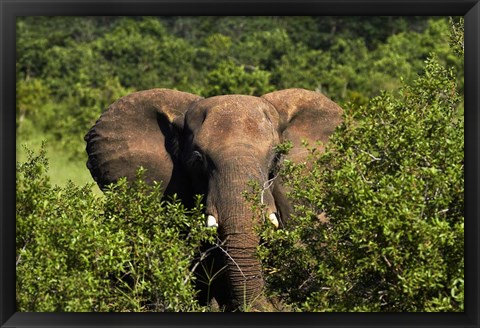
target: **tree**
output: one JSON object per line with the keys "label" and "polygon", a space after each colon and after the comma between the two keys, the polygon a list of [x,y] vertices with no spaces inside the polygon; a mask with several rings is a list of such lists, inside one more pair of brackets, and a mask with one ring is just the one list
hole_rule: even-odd
{"label": "tree", "polygon": [[238,65],[231,61],[223,61],[218,64],[216,69],[211,71],[206,77],[206,86],[202,93],[202,95],[206,97],[225,94],[243,94],[260,96],[261,95],[273,91],[273,87],[269,84],[269,78],[270,74],[268,72],[255,68],[248,68],[242,65]]}

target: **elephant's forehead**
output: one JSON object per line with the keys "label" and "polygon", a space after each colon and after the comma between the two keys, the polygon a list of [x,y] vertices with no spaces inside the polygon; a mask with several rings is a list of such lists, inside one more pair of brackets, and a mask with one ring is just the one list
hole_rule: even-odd
{"label": "elephant's forehead", "polygon": [[209,106],[205,107],[206,113],[205,119],[198,137],[204,141],[214,139],[218,140],[220,139],[225,143],[240,137],[247,139],[257,140],[262,138],[271,140],[275,130],[271,119],[265,110],[269,107],[259,98],[247,96],[231,96],[213,97],[211,101],[204,103]]}
{"label": "elephant's forehead", "polygon": [[212,121],[225,121],[225,123],[232,122],[238,122],[250,120],[255,121],[260,125],[266,118],[261,108],[258,107],[240,106],[224,105],[226,106],[217,106],[209,109],[206,118]]}
{"label": "elephant's forehead", "polygon": [[240,113],[229,110],[217,110],[207,116],[203,124],[209,131],[226,137],[229,135],[243,134],[247,133],[253,137],[264,137],[274,130],[271,123],[265,116],[253,111],[245,111]]}
{"label": "elephant's forehead", "polygon": [[267,107],[266,103],[261,99],[257,97],[242,95],[225,95],[205,99],[200,104],[202,105],[209,115],[231,115],[240,117],[244,114],[255,115],[261,116]]}

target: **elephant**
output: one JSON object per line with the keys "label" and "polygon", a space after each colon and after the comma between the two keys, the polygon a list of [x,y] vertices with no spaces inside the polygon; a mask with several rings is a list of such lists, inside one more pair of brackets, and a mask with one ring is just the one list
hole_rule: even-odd
{"label": "elephant", "polygon": [[[268,218],[277,227],[288,219],[291,209],[281,179],[272,179],[279,164],[279,158],[274,150],[275,146],[289,139],[293,146],[286,157],[293,162],[305,161],[307,153],[302,145],[303,139],[324,152],[324,145],[342,120],[342,108],[323,94],[318,92],[295,88],[271,92],[259,97],[247,95],[222,95],[205,98],[189,93],[175,90],[159,88],[131,93],[121,98],[109,106],[86,135],[87,166],[98,185],[103,188],[122,177],[135,180],[137,168],[141,166],[147,170],[145,178],[148,182],[161,181],[164,195],[176,194],[186,206],[192,206],[193,194],[203,194],[206,224],[216,230],[223,250],[216,249],[210,258],[216,269],[223,269],[223,274],[216,280],[208,298],[215,298],[218,304],[228,311],[242,310],[247,303],[253,310],[269,311],[269,304],[263,292],[265,283],[260,262],[256,256],[256,249],[260,241],[253,229],[254,225],[252,207],[242,195],[252,180],[263,186],[265,182],[272,181],[269,188],[263,191],[263,202],[268,212]],[[207,297],[204,289],[200,294]]]}

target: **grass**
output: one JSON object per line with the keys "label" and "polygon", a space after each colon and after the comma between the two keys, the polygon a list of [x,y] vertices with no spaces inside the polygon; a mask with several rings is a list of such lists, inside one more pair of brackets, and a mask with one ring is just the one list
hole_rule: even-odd
{"label": "grass", "polygon": [[[24,162],[27,158],[25,146],[36,153],[38,153],[43,141],[46,141],[47,157],[49,161],[49,166],[48,173],[51,183],[62,187],[66,185],[69,180],[78,185],[84,185],[88,183],[93,183],[94,181],[89,171],[86,166],[87,154],[85,153],[83,158],[79,159],[72,159],[71,152],[59,142],[56,142],[53,137],[45,134],[32,132],[27,135],[17,135],[16,146],[16,162]],[[96,184],[92,188],[93,192],[98,195],[102,195],[101,191]]]}

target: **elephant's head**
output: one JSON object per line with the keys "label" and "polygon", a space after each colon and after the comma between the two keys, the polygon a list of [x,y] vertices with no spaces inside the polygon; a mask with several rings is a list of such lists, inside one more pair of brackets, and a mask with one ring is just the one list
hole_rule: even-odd
{"label": "elephant's head", "polygon": [[218,235],[225,251],[226,280],[230,296],[225,304],[229,310],[258,299],[263,287],[261,267],[254,253],[260,240],[253,230],[254,221],[251,207],[242,195],[251,180],[258,182],[260,186],[271,185],[263,193],[262,199],[267,208],[270,220],[276,225],[288,216],[289,206],[280,183],[266,184],[272,177],[278,159],[273,147],[286,140],[290,140],[294,146],[288,155],[292,161],[302,161],[307,154],[301,144],[303,140],[309,141],[312,146],[317,139],[325,142],[341,120],[341,108],[320,93],[299,89],[289,89],[270,93],[260,97],[237,95],[218,96],[204,99],[194,95],[173,90],[155,89],[129,95],[112,104],[85,137],[89,157],[87,165],[96,181],[102,187],[124,176],[132,180],[139,165],[147,168],[148,180],[162,180],[166,194],[178,193],[187,204],[194,194],[204,194],[208,225],[218,226]]}

